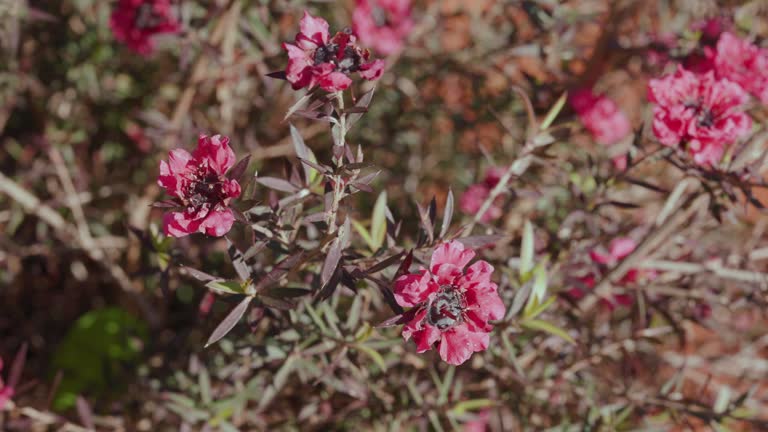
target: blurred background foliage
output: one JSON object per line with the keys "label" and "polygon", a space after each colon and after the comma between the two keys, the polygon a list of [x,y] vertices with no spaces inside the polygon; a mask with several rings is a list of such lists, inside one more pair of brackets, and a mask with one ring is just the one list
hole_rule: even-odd
{"label": "blurred background foliage", "polygon": [[[210,313],[200,307],[207,293],[202,283],[176,271],[179,263],[235,279],[224,242],[198,236],[171,241],[156,233],[162,212],[149,206],[163,195],[156,183],[159,161],[174,147],[192,148],[199,133],[230,135],[237,157],[252,154],[251,171],[281,177],[294,152],[284,114],[301,95],[265,74],[285,68],[286,60],[280,44],[294,38],[303,8],[326,18],[336,30],[349,25],[352,1],[258,0],[178,1],[183,33],[158,38],[158,52],[144,59],[114,41],[107,22],[114,2],[97,0],[0,0],[0,171],[66,222],[57,226],[4,194],[0,197],[0,355],[5,359],[26,341],[31,347],[16,405],[35,407],[41,415],[0,414],[8,430],[25,430],[33,424],[80,425],[107,430],[452,430],[492,413],[491,430],[631,430],[669,430],[667,426],[762,430],[759,422],[737,422],[725,414],[751,418],[767,410],[765,373],[765,289],[746,299],[738,287],[686,274],[675,281],[698,287],[703,294],[673,298],[646,315],[635,309],[585,319],[559,300],[541,315],[556,326],[548,332],[501,325],[487,353],[457,369],[438,362],[433,354],[416,355],[394,330],[372,328],[391,315],[376,289],[365,284],[321,302],[288,298],[298,306],[287,312],[258,306],[218,345],[202,348],[212,329],[236,303],[229,297],[217,297]],[[639,130],[646,116],[646,79],[661,71],[648,61],[647,49],[657,34],[685,35],[690,23],[732,7],[738,25],[760,39],[768,36],[766,9],[758,2],[593,0],[571,1],[428,0],[413,2],[416,25],[403,52],[389,57],[370,108],[348,137],[381,171],[373,185],[377,193],[355,195],[350,211],[356,220],[369,220],[379,190],[386,190],[388,205],[409,240],[416,237],[419,217],[414,201],[424,205],[434,196],[441,210],[450,187],[457,192],[480,180],[489,166],[510,164],[526,138],[528,107],[515,89],[529,96],[532,112],[542,118],[565,91],[590,82],[617,100]],[[554,123],[551,159],[534,166],[515,186],[499,227],[486,231],[507,234],[507,241],[482,252],[498,265],[502,296],[509,307],[522,284],[509,258],[520,256],[520,234],[525,220],[535,221],[537,250],[555,260],[584,259],[586,247],[652,220],[665,202],[654,193],[613,182],[609,154],[581,132],[567,107]],[[692,260],[732,256],[763,243],[764,219],[748,217],[737,207],[729,224],[716,228],[704,222],[687,232],[700,243],[690,249],[682,239],[671,253]],[[293,118],[318,160],[331,160],[328,124]],[[671,190],[681,177],[658,164],[641,167],[639,175]],[[700,298],[715,298],[716,322],[702,323]],[[595,204],[612,199],[637,203],[639,209],[599,208]],[[684,374],[686,356],[698,352],[695,380]],[[567,288],[563,276],[550,276],[550,293]],[[266,203],[271,191],[256,187],[253,198]],[[91,241],[75,235],[85,224]],[[367,82],[354,90],[358,95],[374,86]],[[729,375],[721,369],[731,364],[741,365]],[[579,338],[575,346],[556,334]],[[43,417],[49,407],[62,417]],[[550,274],[564,269],[552,264]]]}

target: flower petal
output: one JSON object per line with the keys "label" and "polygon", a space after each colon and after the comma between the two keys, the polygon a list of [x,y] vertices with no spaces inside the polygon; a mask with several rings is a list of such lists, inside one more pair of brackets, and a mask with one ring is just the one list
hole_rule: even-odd
{"label": "flower petal", "polygon": [[425,270],[421,270],[421,272],[416,274],[408,274],[401,276],[395,281],[394,288],[394,295],[397,302],[400,306],[407,307],[412,307],[425,302],[430,294],[436,291],[439,287],[433,282],[430,274]]}
{"label": "flower petal", "polygon": [[488,348],[489,340],[489,334],[486,332],[471,332],[464,323],[442,333],[442,338],[439,345],[439,353],[442,359],[448,363],[454,365],[460,365],[470,358],[473,352],[483,351]]}

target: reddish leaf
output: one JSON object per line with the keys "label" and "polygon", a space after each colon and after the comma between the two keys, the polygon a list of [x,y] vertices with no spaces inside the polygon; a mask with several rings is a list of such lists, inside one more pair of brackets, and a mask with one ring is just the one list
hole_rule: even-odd
{"label": "reddish leaf", "polygon": [[205,345],[206,348],[212,344],[217,342],[232,330],[245,313],[253,297],[249,296],[243,299],[221,322],[213,332],[209,338]]}

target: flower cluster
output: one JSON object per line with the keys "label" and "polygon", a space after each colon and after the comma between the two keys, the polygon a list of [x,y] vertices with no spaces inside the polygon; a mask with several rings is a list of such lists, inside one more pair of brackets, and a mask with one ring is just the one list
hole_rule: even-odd
{"label": "flower cluster", "polygon": [[429,350],[437,343],[440,356],[444,361],[454,365],[462,364],[475,352],[487,349],[492,326],[489,321],[502,319],[506,310],[497,292],[497,285],[489,280],[494,269],[488,262],[480,260],[467,267],[476,253],[456,240],[438,245],[433,253],[429,269],[422,269],[417,273],[404,275],[395,280],[394,291],[395,299],[402,307],[412,307],[410,321],[403,327],[403,335],[406,340],[413,338],[419,353]]}
{"label": "flower cluster", "polygon": [[649,87],[649,100],[655,103],[653,127],[654,133],[662,144],[675,147],[682,146],[692,155],[695,162],[701,165],[717,165],[728,147],[750,132],[752,124],[751,118],[744,112],[744,105],[748,102],[750,93],[763,103],[768,103],[768,49],[761,48],[727,31],[727,24],[719,20],[710,20],[701,25],[703,50],[691,54],[684,61],[685,67],[679,67],[675,73],[651,81]]}
{"label": "flower cluster", "polygon": [[413,26],[413,22],[411,18],[411,0],[357,0],[352,19],[354,32],[360,37],[361,41],[383,55],[389,55],[399,51],[402,47],[404,40],[410,32]]}
{"label": "flower cluster", "polygon": [[654,103],[653,131],[663,145],[674,147],[682,146],[693,158],[695,162],[701,165],[716,165],[724,154],[726,147],[749,132],[752,124],[751,119],[742,109],[749,97],[739,85],[726,79],[717,79],[712,71],[702,74],[696,74],[679,67],[675,73],[649,81],[649,100]]}
{"label": "flower cluster", "polygon": [[[459,201],[459,206],[462,211],[467,214],[474,214],[480,211],[483,204],[490,194],[492,189],[496,187],[504,173],[505,169],[498,167],[493,167],[487,171],[484,180],[480,183],[473,184],[463,193]],[[482,222],[487,223],[497,219],[503,215],[502,203],[503,197],[499,196],[489,207],[486,211],[480,218]]]}
{"label": "flower cluster", "polygon": [[213,236],[222,236],[230,230],[234,221],[234,215],[229,206],[230,201],[240,195],[241,189],[237,180],[226,178],[225,173],[235,164],[235,154],[229,146],[229,138],[218,135],[209,136],[201,135],[198,141],[198,147],[192,154],[182,149],[176,149],[170,152],[168,162],[161,161],[158,182],[174,199],[174,203],[184,209],[166,214],[163,221],[164,234],[175,237],[181,237],[198,232]]}
{"label": "flower cluster", "polygon": [[300,22],[300,31],[296,36],[294,44],[284,43],[283,47],[287,51],[289,59],[286,71],[286,78],[292,85],[293,89],[320,87],[329,92],[343,91],[349,87],[352,81],[349,75],[356,72],[363,78],[369,80],[377,80],[383,72],[384,64],[381,60],[371,60],[369,51],[363,49],[356,45],[356,36],[350,31],[341,31],[331,38],[327,21],[321,18],[312,17],[306,10]]}
{"label": "flower cluster", "polygon": [[[622,237],[613,240],[610,244],[607,253],[596,249],[591,250],[589,255],[596,268],[589,270],[585,275],[578,278],[579,286],[570,288],[566,293],[571,299],[578,300],[584,297],[586,293],[594,288],[598,280],[605,275],[607,270],[615,266],[635,250],[637,244],[632,238]],[[630,294],[614,294],[611,299],[601,298],[601,303],[611,310],[618,306],[630,306],[634,300]],[[632,268],[628,270],[625,274],[618,282],[619,285],[627,285],[635,283],[639,281],[641,277],[652,278],[656,275],[652,272],[647,272]]]}
{"label": "flower cluster", "polygon": [[152,37],[162,33],[177,33],[181,27],[172,12],[170,0],[119,0],[110,17],[110,26],[116,39],[124,43],[132,50],[143,55],[150,55],[154,48]]}

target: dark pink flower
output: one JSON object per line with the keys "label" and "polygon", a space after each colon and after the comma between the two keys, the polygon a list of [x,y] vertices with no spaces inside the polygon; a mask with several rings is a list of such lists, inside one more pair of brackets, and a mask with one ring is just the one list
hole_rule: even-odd
{"label": "dark pink flower", "polygon": [[388,55],[399,51],[402,47],[404,40],[410,32],[413,26],[413,22],[411,18],[411,0],[357,0],[352,19],[354,31],[366,45],[372,47],[382,55]]}
{"label": "dark pink flower", "polygon": [[312,88],[318,85],[325,90],[331,92],[342,91],[349,87],[352,81],[349,75],[355,72],[359,73],[362,78],[369,80],[377,80],[383,72],[384,63],[380,60],[370,60],[370,53],[356,45],[356,36],[348,31],[343,31],[330,38],[329,27],[328,23],[322,18],[315,18],[305,11],[300,23],[300,31],[296,36],[294,44],[284,43],[283,47],[287,51],[289,59],[286,71],[286,78],[295,90],[306,87]]}
{"label": "dark pink flower", "polygon": [[148,55],[152,53],[154,46],[152,39],[154,35],[164,33],[175,33],[179,31],[180,26],[173,14],[170,0],[119,0],[110,17],[110,27],[116,39],[124,43],[132,50],[143,55]]}
{"label": "dark pink flower", "polygon": [[756,97],[763,103],[768,103],[768,49],[761,48],[744,39],[741,39],[726,31],[720,37],[717,43],[714,58],[714,68],[718,77],[727,79],[737,84]]}
{"label": "dark pink flower", "polygon": [[751,119],[742,109],[749,97],[739,85],[726,79],[716,79],[713,72],[698,75],[679,67],[677,72],[649,81],[649,100],[656,104],[654,108],[653,131],[661,143],[667,146],[684,148],[691,154],[695,162],[701,165],[714,165],[719,162],[728,146],[738,139],[749,133],[752,125]]}
{"label": "dark pink flower", "polygon": [[[567,291],[567,295],[576,300],[581,299],[590,290],[594,288],[598,280],[604,276],[606,272],[614,267],[631,253],[633,252],[637,245],[633,239],[629,238],[617,238],[612,241],[607,252],[596,249],[590,251],[589,255],[596,268],[591,270],[584,276],[578,278],[580,287],[573,287]],[[615,294],[612,299],[601,299],[601,303],[612,310],[618,305],[623,306],[630,306],[633,301],[632,297],[628,294]],[[620,285],[626,285],[636,283],[641,275],[645,277],[651,278],[656,275],[651,272],[645,272],[641,273],[639,269],[629,269],[618,283]]]}
{"label": "dark pink flower", "polygon": [[182,211],[170,212],[165,215],[163,222],[165,235],[181,237],[198,232],[213,236],[222,236],[230,230],[234,221],[232,210],[228,207],[231,200],[238,197],[241,191],[239,183],[234,179],[228,179],[224,174],[235,164],[235,154],[229,146],[229,138],[218,135],[210,137],[201,134],[198,141],[198,146],[193,155],[182,149],[175,149],[169,153],[169,161],[160,161],[160,174],[158,182],[175,200],[180,207],[185,207]]}
{"label": "dark pink flower", "polygon": [[573,92],[569,99],[571,105],[588,131],[592,134],[598,143],[604,145],[611,145],[621,141],[632,132],[631,125],[626,115],[613,100],[603,95],[597,95],[589,89],[580,89]]}
{"label": "dark pink flower", "polygon": [[429,350],[437,343],[440,356],[445,361],[454,365],[462,364],[475,352],[487,349],[492,326],[488,321],[501,319],[506,310],[497,292],[497,285],[489,280],[494,268],[485,261],[478,261],[465,269],[476,253],[456,240],[438,245],[433,253],[429,269],[422,269],[417,273],[404,275],[395,280],[394,291],[395,299],[402,307],[412,307],[412,319],[403,327],[403,335],[406,340],[413,338],[419,353]]}
{"label": "dark pink flower", "polygon": [[[497,167],[492,167],[487,171],[483,182],[474,184],[468,187],[466,191],[461,196],[459,200],[459,206],[462,211],[467,214],[473,215],[479,211],[492,190],[498,183],[506,170],[505,168]],[[498,196],[480,219],[482,222],[487,223],[497,219],[503,215],[503,196]]]}

